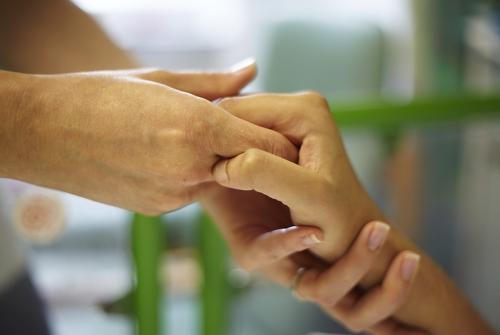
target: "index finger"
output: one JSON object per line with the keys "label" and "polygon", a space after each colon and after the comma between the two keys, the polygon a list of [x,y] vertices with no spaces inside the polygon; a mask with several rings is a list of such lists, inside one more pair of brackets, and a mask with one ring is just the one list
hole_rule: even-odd
{"label": "index finger", "polygon": [[329,174],[338,167],[338,158],[345,155],[345,150],[338,130],[334,122],[327,102],[322,96],[314,92],[300,92],[291,94],[259,94],[223,99],[218,105],[237,117],[266,128],[272,129],[282,134],[293,143],[301,146],[301,156],[310,161],[308,166],[322,174]]}
{"label": "index finger", "polygon": [[226,98],[221,100],[218,105],[236,116],[266,128],[277,130],[295,143],[299,143],[308,135],[312,132],[328,130],[334,125],[327,102],[322,96],[314,92],[307,92],[303,92],[284,94],[271,94],[267,93],[236,97]]}
{"label": "index finger", "polygon": [[279,132],[257,125],[245,120],[232,115],[224,109],[214,106],[220,112],[216,121],[212,124],[213,128],[213,135],[210,144],[215,154],[228,158],[233,157],[242,153],[251,148],[257,148],[271,153],[292,161],[297,161],[297,148],[284,136]]}
{"label": "index finger", "polygon": [[254,190],[281,202],[291,208],[298,210],[304,209],[311,213],[311,208],[315,208],[324,201],[330,198],[327,193],[332,191],[326,180],[320,176],[296,164],[279,157],[258,149],[251,149],[231,159],[218,162],[214,167],[213,172],[214,179],[223,186],[235,189],[246,190]]}
{"label": "index finger", "polygon": [[265,233],[249,243],[245,251],[245,256],[240,259],[241,263],[247,271],[253,271],[258,268],[262,268],[268,266],[297,252],[305,250],[323,241],[323,233],[319,228],[307,226],[291,226],[291,227],[279,229]]}

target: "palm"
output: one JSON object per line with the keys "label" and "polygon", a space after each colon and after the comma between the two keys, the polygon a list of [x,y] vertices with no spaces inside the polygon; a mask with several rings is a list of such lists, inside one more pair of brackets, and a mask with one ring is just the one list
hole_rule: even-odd
{"label": "palm", "polygon": [[[236,258],[240,260],[245,258],[247,251],[247,246],[253,241],[265,234],[278,229],[290,227],[294,225],[291,217],[289,208],[280,202],[255,191],[243,191],[225,188],[217,185],[211,185],[211,200],[210,213],[231,247]],[[308,252],[304,251],[287,258],[278,260],[270,266],[262,269],[268,277],[283,285],[289,285],[298,267],[306,265],[310,267],[315,265],[323,267],[324,263]]]}

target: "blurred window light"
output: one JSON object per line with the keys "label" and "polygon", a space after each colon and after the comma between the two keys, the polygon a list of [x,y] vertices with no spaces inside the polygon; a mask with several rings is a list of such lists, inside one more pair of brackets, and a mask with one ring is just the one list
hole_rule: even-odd
{"label": "blurred window light", "polygon": [[212,1],[190,0],[173,0],[169,1],[153,0],[108,0],[104,1],[88,0],[74,0],[75,4],[92,15],[104,26],[107,31],[119,44],[128,49],[138,49],[152,51],[170,49],[183,50],[223,48],[238,39],[244,31],[246,17],[244,7],[245,2],[241,0],[216,0]]}

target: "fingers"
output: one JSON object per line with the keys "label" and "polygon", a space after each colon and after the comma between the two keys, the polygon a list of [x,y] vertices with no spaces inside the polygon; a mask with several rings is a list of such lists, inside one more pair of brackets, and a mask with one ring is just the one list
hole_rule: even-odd
{"label": "fingers", "polygon": [[230,71],[222,72],[169,72],[160,70],[158,71],[142,71],[132,72],[135,77],[146,80],[152,81],[166,85],[176,89],[190,93],[209,100],[213,100],[224,97],[229,97],[237,95],[241,89],[245,87],[255,76],[257,71],[254,59],[248,59],[234,66]]}
{"label": "fingers", "polygon": [[222,157],[229,158],[241,154],[250,149],[255,148],[265,151],[284,158],[291,161],[297,161],[297,148],[283,135],[275,131],[265,128],[259,126],[238,118],[219,108],[220,114],[214,127],[215,131],[212,141],[212,149],[214,153]]}
{"label": "fingers", "polygon": [[309,270],[303,276],[297,288],[298,295],[308,300],[313,300],[329,306],[334,306],[354,288],[370,269],[375,262],[378,255],[389,233],[390,226],[385,223],[377,221],[372,221],[364,226],[353,245],[344,256],[326,271],[322,272],[315,270]]}
{"label": "fingers", "polygon": [[[231,159],[218,162],[214,167],[213,172],[214,179],[223,186],[236,189],[245,190],[255,190],[281,202],[290,207],[296,209],[306,208],[310,211],[323,201],[330,198],[326,192],[330,192],[330,188],[323,179],[311,171],[305,169],[296,164],[261,150],[255,149],[250,149],[241,154]],[[311,198],[310,194],[318,195]]]}
{"label": "fingers", "polygon": [[328,104],[322,96],[314,92],[300,92],[292,94],[258,94],[240,97],[227,98],[220,101],[218,105],[228,111],[235,116],[266,128],[277,130],[295,143],[301,143],[302,139],[313,131],[319,131],[333,124]]}
{"label": "fingers", "polygon": [[263,268],[289,256],[295,253],[309,248],[322,242],[323,238],[323,234],[321,230],[315,227],[303,226],[293,226],[291,227],[275,230],[264,234],[249,243],[245,250],[245,256],[240,258],[243,267],[248,271],[253,271],[259,268]]}
{"label": "fingers", "polygon": [[356,303],[351,306],[338,306],[333,308],[334,313],[350,328],[355,331],[360,331],[369,329],[391,316],[405,303],[411,289],[414,278],[418,269],[420,256],[410,251],[403,251],[394,259],[390,266],[382,284],[372,289],[362,296]]}
{"label": "fingers", "polygon": [[272,129],[279,132],[296,145],[300,147],[302,165],[306,166],[322,175],[327,176],[331,175],[333,171],[340,171],[345,164],[339,164],[339,159],[345,160],[346,155],[339,132],[335,125],[327,102],[322,96],[314,92],[300,92],[292,94],[261,94],[223,99],[218,105],[237,117],[266,128]]}

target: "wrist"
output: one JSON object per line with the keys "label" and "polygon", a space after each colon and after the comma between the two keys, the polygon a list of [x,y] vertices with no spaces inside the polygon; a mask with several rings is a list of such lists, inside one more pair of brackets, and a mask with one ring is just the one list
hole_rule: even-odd
{"label": "wrist", "polygon": [[474,309],[468,300],[436,263],[435,263],[393,226],[379,257],[379,261],[375,263],[370,272],[360,282],[361,287],[368,289],[380,283],[392,259],[400,252],[404,250],[411,250],[418,253],[422,256],[418,272],[414,280],[413,289],[406,305],[393,316],[403,323],[419,327],[435,335],[456,334],[495,334],[488,325]]}

